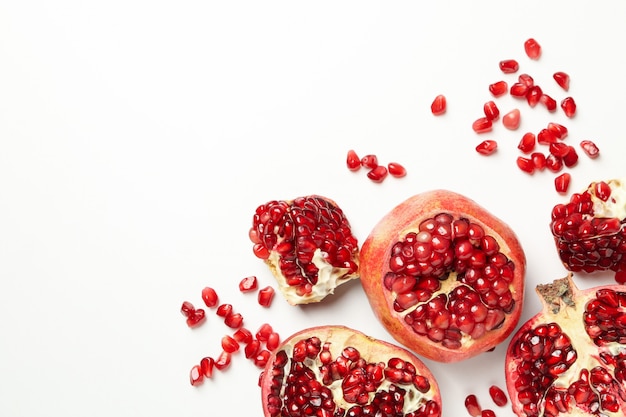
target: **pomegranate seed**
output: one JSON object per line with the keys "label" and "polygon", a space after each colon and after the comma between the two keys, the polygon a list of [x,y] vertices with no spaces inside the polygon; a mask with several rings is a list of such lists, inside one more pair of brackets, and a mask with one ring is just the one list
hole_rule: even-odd
{"label": "pomegranate seed", "polygon": [[549,145],[550,154],[551,153],[556,156],[562,158],[570,152],[570,146],[565,143],[561,142],[554,142]]}
{"label": "pomegranate seed", "polygon": [[611,189],[609,185],[604,181],[600,181],[595,184],[594,190],[597,197],[601,200],[605,202],[607,201],[611,194]]}
{"label": "pomegranate seed", "polygon": [[239,313],[233,313],[229,314],[225,317],[224,322],[228,327],[235,329],[237,329],[243,325],[243,316]]}
{"label": "pomegranate seed", "polygon": [[557,142],[557,138],[554,134],[553,132],[546,128],[545,128],[541,130],[540,131],[537,136],[537,142],[540,144],[545,145],[549,145],[553,143]]}
{"label": "pomegranate seed", "polygon": [[518,82],[512,85],[510,89],[510,95],[515,98],[524,98],[528,95],[529,88],[526,84]]}
{"label": "pomegranate seed", "polygon": [[271,325],[267,323],[265,323],[261,325],[257,331],[256,335],[256,339],[262,342],[266,342],[268,339],[270,334],[273,333],[273,329]]}
{"label": "pomegranate seed", "polygon": [[539,152],[534,152],[529,156],[532,161],[536,169],[540,171],[546,168],[546,157],[543,153]]}
{"label": "pomegranate seed", "polygon": [[268,337],[267,341],[266,342],[266,347],[268,350],[273,352],[279,345],[280,343],[280,337],[278,333],[274,332],[272,332]]}
{"label": "pomegranate seed", "polygon": [[201,308],[197,309],[195,309],[189,316],[186,321],[187,325],[190,327],[196,327],[203,323],[205,319],[205,311]]}
{"label": "pomegranate seed", "polygon": [[519,67],[519,65],[517,61],[513,59],[506,59],[508,60],[503,60],[499,62],[499,66],[500,70],[504,73],[514,73],[518,71]]}
{"label": "pomegranate seed", "polygon": [[242,292],[249,292],[255,290],[257,287],[257,280],[256,276],[249,276],[242,279],[239,284],[239,290]]}
{"label": "pomegranate seed", "polygon": [[529,87],[526,93],[526,100],[530,107],[534,107],[539,103],[543,93],[542,89],[538,86],[534,85],[530,87]]}
{"label": "pomegranate seed", "polygon": [[218,306],[217,311],[216,309],[216,314],[221,317],[225,317],[230,314],[232,313],[233,308],[231,304],[226,303]]}
{"label": "pomegranate seed", "polygon": [[401,164],[394,162],[390,162],[387,166],[389,174],[393,176],[394,177],[398,178],[406,176],[407,172],[405,168]]}
{"label": "pomegranate seed", "polygon": [[534,80],[530,75],[526,74],[520,74],[518,77],[518,82],[525,84],[526,86],[530,88],[530,87],[534,86]]}
{"label": "pomegranate seed", "polygon": [[263,307],[270,307],[271,304],[275,293],[274,287],[268,286],[258,291],[258,304],[262,306]]}
{"label": "pomegranate seed", "polygon": [[221,344],[222,348],[225,352],[232,353],[238,351],[240,347],[239,343],[231,336],[227,335],[226,335],[222,337]]}
{"label": "pomegranate seed", "polygon": [[253,339],[253,335],[252,335],[251,331],[243,327],[241,327],[236,331],[234,332],[233,337],[237,342],[246,344],[250,343]]}
{"label": "pomegranate seed", "polygon": [[261,348],[261,342],[255,339],[251,341],[244,347],[244,353],[246,358],[249,359],[255,358]]}
{"label": "pomegranate seed", "polygon": [[593,141],[589,140],[584,140],[580,142],[580,146],[585,153],[589,158],[595,159],[599,154],[599,150],[597,146]]}
{"label": "pomegranate seed", "polygon": [[356,171],[360,169],[361,165],[361,161],[357,154],[354,150],[352,150],[352,149],[348,151],[346,159],[346,164],[349,170],[354,171]]}
{"label": "pomegranate seed", "polygon": [[518,145],[518,149],[522,151],[524,153],[529,153],[533,151],[535,147],[536,142],[536,138],[535,134],[531,132],[526,132],[523,136]]}
{"label": "pomegranate seed", "polygon": [[546,166],[550,171],[554,172],[558,172],[562,169],[563,165],[563,163],[562,159],[552,154],[548,154],[546,158]]}
{"label": "pomegranate seed", "polygon": [[201,359],[200,364],[200,368],[202,373],[204,377],[209,378],[211,378],[213,373],[213,369],[215,361],[213,358],[209,357],[205,357]]}
{"label": "pomegranate seed", "polygon": [[519,127],[520,123],[520,113],[519,109],[514,109],[504,115],[502,120],[503,124],[507,129],[511,130],[515,130]]}
{"label": "pomegranate seed", "polygon": [[568,129],[564,126],[560,124],[552,122],[550,122],[547,126],[548,131],[549,131],[558,139],[563,139],[567,137],[568,133]]}
{"label": "pomegranate seed", "polygon": [[447,104],[446,99],[444,95],[437,95],[433,101],[431,105],[431,112],[435,115],[440,115],[445,113],[447,106]]}
{"label": "pomegranate seed", "polygon": [[492,95],[496,97],[498,97],[504,94],[508,91],[508,84],[504,81],[499,81],[489,85],[489,90]]}
{"label": "pomegranate seed", "polygon": [[527,56],[531,59],[535,60],[539,59],[539,58],[541,54],[541,47],[539,43],[534,39],[532,38],[528,38],[524,43],[524,49]]}
{"label": "pomegranate seed", "polygon": [[202,373],[200,365],[195,365],[191,368],[190,373],[190,382],[192,386],[196,386],[201,384],[202,383],[204,378],[204,374]]}
{"label": "pomegranate seed", "polygon": [[531,175],[534,171],[535,167],[532,160],[531,159],[519,156],[516,161],[519,168],[523,171]]}
{"label": "pomegranate seed", "polygon": [[497,106],[494,101],[489,101],[485,103],[483,107],[485,116],[490,120],[493,121],[498,119],[499,115],[499,110]]}
{"label": "pomegranate seed", "polygon": [[482,411],[477,399],[476,395],[472,394],[469,394],[465,399],[465,407],[470,415],[470,416],[474,417],[478,417],[481,415],[481,411]]}
{"label": "pomegranate seed", "polygon": [[543,94],[540,98],[539,102],[545,106],[548,111],[553,112],[556,110],[557,106],[556,100],[555,100],[550,96],[546,94]]}
{"label": "pomegranate seed", "polygon": [[185,301],[182,304],[181,308],[181,312],[185,317],[189,317],[195,311],[195,307],[194,306],[191,302]]}
{"label": "pomegranate seed", "polygon": [[560,105],[564,112],[566,116],[570,118],[574,117],[574,116],[576,112],[576,104],[573,98],[571,97],[566,97],[566,98],[562,100]]}
{"label": "pomegranate seed", "polygon": [[497,142],[493,140],[485,140],[476,146],[476,150],[479,154],[484,155],[490,155],[494,153],[497,149]]}
{"label": "pomegranate seed", "polygon": [[488,117],[482,117],[473,122],[472,128],[475,132],[479,134],[488,132],[492,130],[492,121],[487,118]]}
{"label": "pomegranate seed", "polygon": [[379,165],[371,170],[367,173],[367,177],[374,182],[379,183],[383,181],[386,177],[388,173],[388,171],[386,167],[382,165]]}
{"label": "pomegranate seed", "polygon": [[563,90],[568,91],[569,89],[570,78],[568,74],[564,72],[559,71],[554,73],[553,76],[554,79],[557,83]]}
{"label": "pomegranate seed", "polygon": [[491,385],[493,386],[490,386],[489,391],[490,396],[496,405],[500,407],[504,406],[507,404],[508,400],[507,396],[503,390],[499,387],[495,385]]}
{"label": "pomegranate seed", "polygon": [[562,158],[563,162],[566,167],[572,167],[577,164],[578,159],[578,155],[574,147],[573,146],[569,146],[569,150],[567,154]]}
{"label": "pomegranate seed", "polygon": [[204,302],[207,307],[211,308],[216,306],[218,302],[218,297],[215,290],[213,288],[209,287],[205,287],[202,291],[202,298]]}
{"label": "pomegranate seed", "polygon": [[487,409],[485,410],[483,410],[481,414],[481,417],[496,417],[496,415],[494,411]]}
{"label": "pomegranate seed", "polygon": [[227,368],[230,365],[231,361],[232,355],[230,352],[222,351],[215,361],[213,366],[219,370],[223,370]]}
{"label": "pomegranate seed", "polygon": [[266,365],[268,360],[271,355],[269,351],[264,349],[264,350],[259,351],[253,361],[256,366],[260,368],[264,368]]}
{"label": "pomegranate seed", "polygon": [[361,160],[361,165],[364,167],[372,169],[378,166],[378,161],[377,156],[372,154],[369,154],[364,156]]}

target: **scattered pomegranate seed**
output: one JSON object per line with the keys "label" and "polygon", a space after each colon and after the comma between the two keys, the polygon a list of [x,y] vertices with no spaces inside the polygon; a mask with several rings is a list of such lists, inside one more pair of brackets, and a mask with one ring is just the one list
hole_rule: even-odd
{"label": "scattered pomegranate seed", "polygon": [[496,97],[498,97],[507,93],[508,89],[508,84],[504,81],[498,81],[489,85],[489,90],[492,95]]}
{"label": "scattered pomegranate seed", "polygon": [[407,172],[403,165],[400,164],[396,162],[389,162],[387,166],[389,174],[393,176],[394,177],[398,178],[406,176]]}
{"label": "scattered pomegranate seed", "polygon": [[249,292],[254,291],[257,287],[257,280],[256,276],[249,276],[242,279],[239,284],[239,290],[242,292]]}
{"label": "scattered pomegranate seed", "polygon": [[523,136],[518,145],[518,149],[522,151],[524,153],[529,153],[533,151],[535,147],[536,143],[536,136],[533,132],[528,132],[523,135]]}
{"label": "scattered pomegranate seed", "polygon": [[268,350],[273,352],[279,345],[280,343],[280,337],[278,333],[274,332],[272,332],[268,337],[267,341],[266,342],[266,347]]}
{"label": "scattered pomegranate seed", "polygon": [[268,361],[271,354],[268,350],[262,349],[264,350],[259,351],[254,359],[254,364],[259,368],[264,368]]}
{"label": "scattered pomegranate seed", "polygon": [[550,96],[546,94],[543,94],[540,98],[539,102],[544,105],[549,112],[553,112],[556,111],[557,105],[556,100],[555,100]]}
{"label": "scattered pomegranate seed", "polygon": [[465,407],[470,415],[470,416],[475,417],[479,417],[481,414],[481,408],[478,402],[477,396],[473,394],[470,394],[466,396],[465,401]]}
{"label": "scattered pomegranate seed", "polygon": [[534,107],[539,103],[543,93],[542,89],[538,86],[536,85],[532,85],[534,86],[529,87],[526,94],[526,100],[530,107]]}
{"label": "scattered pomegranate seed", "polygon": [[576,112],[576,104],[573,98],[571,97],[566,97],[566,98],[562,100],[560,105],[566,116],[570,118],[574,117],[574,116]]}
{"label": "scattered pomegranate seed", "polygon": [[557,83],[563,90],[567,91],[569,90],[570,78],[568,74],[564,72],[561,71],[553,73],[553,77],[554,79]]}
{"label": "scattered pomegranate seed", "polygon": [[532,160],[531,159],[520,156],[519,156],[516,161],[517,162],[517,166],[523,171],[529,174],[533,174],[535,167]]}
{"label": "scattered pomegranate seed", "polygon": [[263,307],[270,307],[271,304],[275,294],[275,291],[273,287],[269,286],[268,286],[258,291],[258,304],[262,306]]}
{"label": "scattered pomegranate seed", "polygon": [[595,193],[598,198],[602,201],[606,202],[609,198],[611,194],[611,187],[604,181],[600,181],[595,184]]}
{"label": "scattered pomegranate seed", "polygon": [[567,154],[562,158],[563,162],[566,167],[571,167],[575,166],[578,160],[578,155],[574,147],[573,146],[569,146],[569,150]]}
{"label": "scattered pomegranate seed", "polygon": [[540,144],[545,145],[549,145],[553,143],[557,142],[557,138],[553,132],[547,128],[545,128],[540,130],[540,131],[537,135],[537,142]]}
{"label": "scattered pomegranate seed", "polygon": [[524,49],[527,56],[531,59],[536,60],[540,58],[541,54],[541,47],[539,43],[534,39],[532,38],[528,38],[524,43]]}
{"label": "scattered pomegranate seed", "polygon": [[192,386],[196,386],[201,384],[202,383],[204,378],[204,374],[202,373],[200,365],[195,365],[191,368],[190,373],[190,382]]}
{"label": "scattered pomegranate seed", "polygon": [[519,82],[515,82],[511,87],[509,92],[512,97],[517,98],[524,98],[528,95],[529,88],[526,84]]}
{"label": "scattered pomegranate seed", "polygon": [[509,129],[510,130],[515,130],[519,127],[521,118],[519,109],[514,109],[509,112],[503,116],[502,122],[505,128]]}
{"label": "scattered pomegranate seed", "polygon": [[580,142],[580,146],[588,157],[594,159],[598,157],[599,155],[599,149],[595,143],[593,141],[589,140],[584,140]]}
{"label": "scattered pomegranate seed", "polygon": [[356,171],[360,169],[361,165],[361,161],[357,154],[354,150],[352,150],[352,149],[348,151],[346,159],[346,164],[349,170],[354,171]]}
{"label": "scattered pomegranate seed", "polygon": [[485,140],[476,146],[476,150],[479,154],[484,155],[490,155],[494,153],[497,149],[497,142],[493,140]]}
{"label": "scattered pomegranate seed", "polygon": [[369,154],[364,156],[361,160],[361,165],[364,167],[372,169],[378,166],[378,160],[377,156],[372,154]]}
{"label": "scattered pomegranate seed", "polygon": [[195,307],[194,306],[191,302],[185,301],[182,304],[181,308],[181,312],[185,317],[189,317],[195,311]]}
{"label": "scattered pomegranate seed", "polygon": [[537,170],[541,171],[546,168],[546,157],[543,153],[539,152],[533,152],[530,156],[531,161],[532,160],[533,164]]}
{"label": "scattered pomegranate seed", "polygon": [[372,169],[367,173],[367,177],[374,182],[380,183],[381,182],[387,177],[388,171],[386,167],[382,165],[380,165]]}
{"label": "scattered pomegranate seed", "polygon": [[232,353],[238,351],[240,347],[239,343],[231,336],[229,335],[225,335],[221,340],[221,344],[222,348],[225,352]]}
{"label": "scattered pomegranate seed", "polygon": [[265,323],[261,325],[257,331],[256,335],[256,339],[262,342],[266,342],[268,339],[270,334],[273,333],[273,329],[271,325],[267,323]]}
{"label": "scattered pomegranate seed", "polygon": [[503,60],[499,62],[499,66],[500,70],[504,73],[514,73],[518,71],[519,67],[519,65],[517,61],[513,59],[506,59],[508,60]]}
{"label": "scattered pomegranate seed", "polygon": [[472,128],[475,132],[479,134],[488,132],[492,130],[492,121],[487,118],[488,117],[482,117],[473,122]]}
{"label": "scattered pomegranate seed", "polygon": [[497,406],[502,407],[506,405],[508,401],[508,399],[506,393],[499,387],[495,385],[491,385],[489,389],[489,393],[491,398]]}
{"label": "scattered pomegranate seed", "polygon": [[554,172],[558,172],[562,169],[563,165],[563,163],[562,159],[552,154],[548,154],[546,158],[546,166],[550,171]]}
{"label": "scattered pomegranate seed", "polygon": [[525,74],[520,74],[518,77],[518,81],[521,83],[525,84],[526,86],[530,88],[530,87],[534,86],[534,80],[529,74],[523,73]]}
{"label": "scattered pomegranate seed", "polygon": [[552,122],[550,122],[547,126],[548,131],[549,131],[558,139],[563,139],[567,137],[568,133],[568,129],[564,126],[560,124]]}
{"label": "scattered pomegranate seed", "polygon": [[241,327],[241,328],[234,332],[233,337],[237,342],[241,343],[246,344],[250,343],[253,339],[253,336],[250,330],[246,329],[248,328]]}
{"label": "scattered pomegranate seed", "polygon": [[205,312],[202,308],[198,308],[193,311],[187,318],[186,322],[189,327],[196,327],[203,323],[205,320]]}
{"label": "scattered pomegranate seed", "polygon": [[248,342],[244,348],[244,354],[247,359],[251,359],[255,357],[256,357],[261,348],[261,342],[255,339]]}
{"label": "scattered pomegranate seed", "polygon": [[431,105],[431,112],[435,115],[440,115],[445,113],[446,111],[447,106],[446,97],[443,95],[437,95],[433,101]]}
{"label": "scattered pomegranate seed", "polygon": [[230,364],[231,363],[232,355],[230,352],[222,351],[215,361],[213,366],[219,370],[223,370],[227,368]]}
{"label": "scattered pomegranate seed", "polygon": [[552,142],[554,143],[550,143],[549,147],[550,153],[551,153],[557,157],[563,158],[566,155],[570,152],[570,146],[563,142]]}
{"label": "scattered pomegranate seed", "polygon": [[213,358],[209,357],[205,357],[201,359],[200,364],[200,368],[202,373],[204,377],[209,378],[211,378],[213,373],[213,369],[215,361]]}
{"label": "scattered pomegranate seed", "polygon": [[213,288],[209,287],[205,287],[202,291],[202,298],[206,306],[210,308],[215,307],[217,304],[219,299],[216,292]]}
{"label": "scattered pomegranate seed", "polygon": [[243,316],[239,313],[232,313],[230,314],[229,314],[225,317],[224,322],[227,326],[231,328],[236,329],[240,328],[243,324]]}
{"label": "scattered pomegranate seed", "polygon": [[494,411],[489,409],[485,409],[487,410],[483,410],[481,414],[481,417],[496,417],[496,415]]}
{"label": "scattered pomegranate seed", "polygon": [[216,311],[216,314],[221,317],[225,317],[230,314],[232,313],[233,308],[231,304],[225,303],[220,305],[219,305]]}
{"label": "scattered pomegranate seed", "polygon": [[483,107],[484,113],[487,118],[488,119],[492,121],[497,120],[499,116],[499,110],[495,102],[493,101],[489,101],[485,103]]}

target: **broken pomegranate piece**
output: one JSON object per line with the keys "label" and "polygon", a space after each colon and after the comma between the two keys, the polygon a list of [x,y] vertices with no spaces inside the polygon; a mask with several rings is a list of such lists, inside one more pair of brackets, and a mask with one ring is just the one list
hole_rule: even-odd
{"label": "broken pomegranate piece", "polygon": [[566,268],[573,272],[584,271],[590,273],[596,271],[610,270],[615,272],[615,280],[620,283],[626,283],[626,229],[624,225],[626,221],[626,180],[614,179],[607,181],[593,182],[583,191],[572,195],[569,202],[565,204],[557,204],[552,210],[551,231],[554,237],[559,256]]}
{"label": "broken pomegranate piece", "polygon": [[293,305],[318,302],[328,295],[333,293],[336,287],[358,276],[359,249],[357,239],[353,234],[348,220],[341,209],[333,200],[316,195],[295,198],[290,201],[271,201],[258,207],[253,217],[253,224],[248,235],[254,245],[253,251],[256,256],[266,262],[278,282],[278,288],[288,302]]}

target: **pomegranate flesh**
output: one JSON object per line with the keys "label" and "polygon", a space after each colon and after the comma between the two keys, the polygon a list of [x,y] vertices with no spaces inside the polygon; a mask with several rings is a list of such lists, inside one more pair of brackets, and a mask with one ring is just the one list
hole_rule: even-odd
{"label": "pomegranate flesh", "polygon": [[505,366],[507,387],[513,410],[518,416],[530,417],[539,416],[553,417],[562,415],[591,416],[623,416],[626,412],[626,326],[626,288],[619,285],[611,285],[582,290],[576,289],[570,272],[569,276],[544,285],[539,285],[536,290],[543,304],[543,309],[524,324],[513,336],[508,347]]}
{"label": "pomegranate flesh", "polygon": [[261,387],[263,408],[265,417],[292,416],[364,416],[433,417],[441,416],[441,399],[438,385],[429,369],[412,353],[398,346],[367,336],[362,333],[343,326],[325,326],[306,329],[295,334],[283,341],[268,359],[259,382]]}
{"label": "pomegranate flesh", "polygon": [[267,263],[278,283],[278,288],[288,302],[293,305],[318,302],[333,292],[336,287],[358,276],[359,247],[357,239],[353,234],[348,220],[339,206],[333,201],[324,197],[313,195],[297,198],[290,201],[271,201],[258,207],[253,217],[253,224],[249,232],[249,236],[254,245],[253,250],[255,255]]}
{"label": "pomegranate flesh", "polygon": [[583,271],[588,273],[605,270],[615,271],[615,280],[622,284],[626,283],[626,230],[624,226],[626,222],[626,180],[613,179],[608,181],[593,182],[582,192],[572,194],[568,203],[555,205],[552,210],[551,222],[550,226],[560,258],[567,269],[574,272]]}
{"label": "pomegranate flesh", "polygon": [[523,301],[525,266],[525,255],[515,234],[509,226],[467,197],[447,190],[435,190],[413,196],[392,209],[373,229],[361,248],[361,281],[374,313],[393,337],[413,351],[435,361],[454,362],[468,358],[491,349],[504,340],[513,330],[519,320]]}

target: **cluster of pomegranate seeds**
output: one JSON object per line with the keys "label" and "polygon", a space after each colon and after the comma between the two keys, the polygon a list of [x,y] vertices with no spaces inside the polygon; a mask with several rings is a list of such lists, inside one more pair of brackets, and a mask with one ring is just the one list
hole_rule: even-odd
{"label": "cluster of pomegranate seeds", "polygon": [[[494,411],[490,409],[483,409],[478,401],[478,397],[474,394],[470,394],[466,396],[464,405],[466,409],[471,417],[495,417],[496,415]],[[496,406],[503,407],[508,404],[508,399],[506,393],[499,387],[495,385],[491,385],[489,389],[489,395]]]}
{"label": "cluster of pomegranate seeds", "polygon": [[[347,152],[346,163],[349,170],[353,171],[357,171],[363,168],[368,169],[367,177],[374,182],[379,183],[383,182],[389,174],[393,177],[400,178],[406,176],[407,172],[405,168],[402,164],[395,162],[389,162],[386,166],[379,164],[378,157],[374,154],[369,154],[359,158],[355,150],[351,149]],[[444,108],[445,106],[445,98],[444,100]]]}
{"label": "cluster of pomegranate seeds", "polygon": [[205,321],[205,310],[201,308],[196,308],[192,303],[188,301],[183,301],[181,308],[181,312],[186,318],[186,322],[189,327],[197,327]]}

